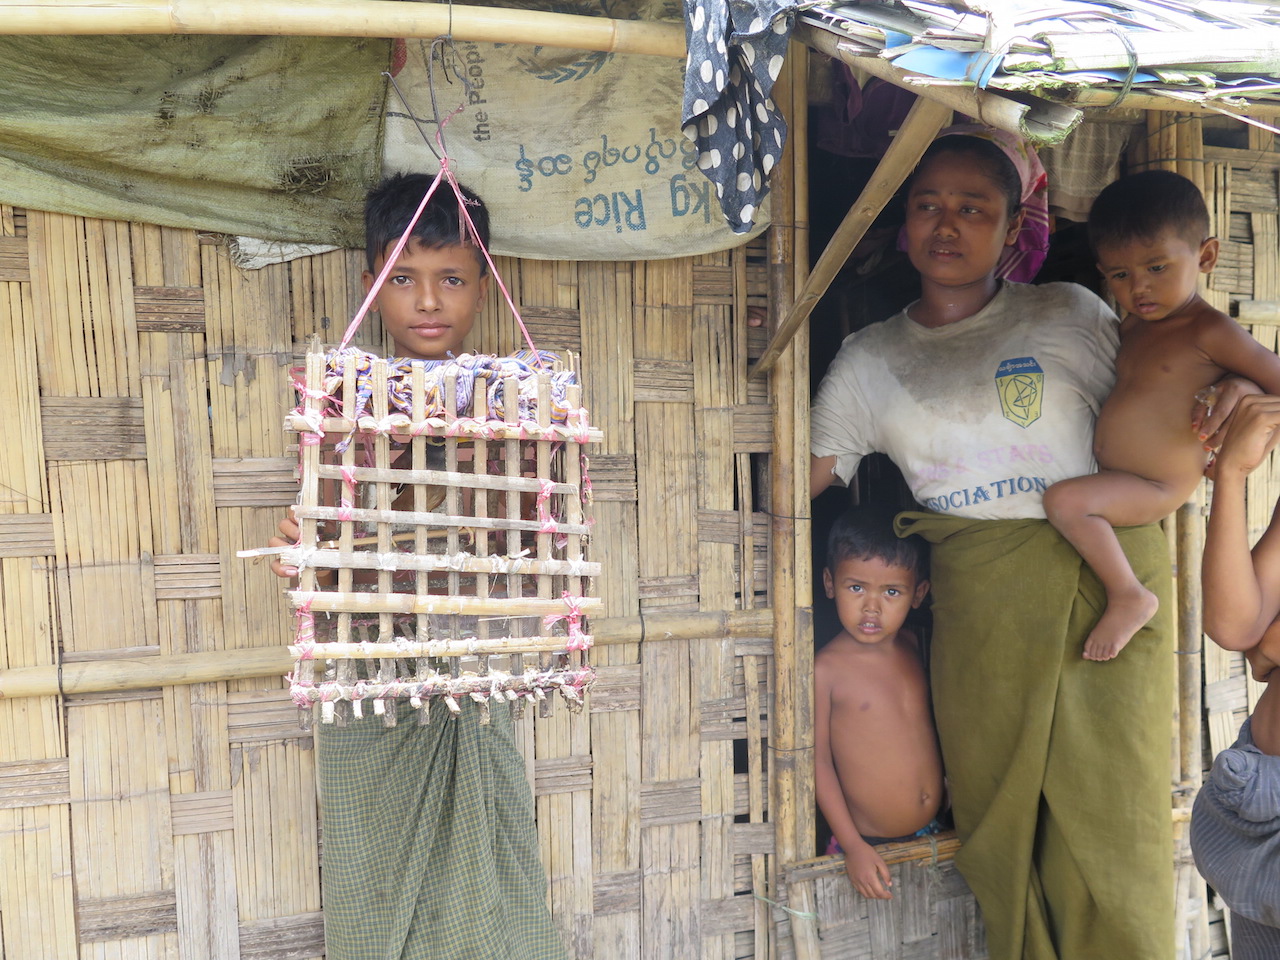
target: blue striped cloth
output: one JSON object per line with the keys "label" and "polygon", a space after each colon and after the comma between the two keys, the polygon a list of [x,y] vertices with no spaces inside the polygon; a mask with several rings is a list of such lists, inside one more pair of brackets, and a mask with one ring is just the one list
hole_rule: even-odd
{"label": "blue striped cloth", "polygon": [[[1251,956],[1280,958],[1280,874],[1280,756],[1265,755],[1253,742],[1250,719],[1245,720],[1235,744],[1217,755],[1211,773],[1195,800],[1191,822],[1191,846],[1197,869],[1237,915],[1255,923],[1244,925],[1249,941],[1271,937],[1270,953],[1266,949]],[[1234,942],[1232,956],[1238,956]]]}

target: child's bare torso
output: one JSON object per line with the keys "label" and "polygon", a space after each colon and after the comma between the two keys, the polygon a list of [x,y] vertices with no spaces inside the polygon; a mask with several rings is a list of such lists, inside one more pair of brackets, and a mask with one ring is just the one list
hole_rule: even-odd
{"label": "child's bare torso", "polygon": [[1117,360],[1117,382],[1099,414],[1095,435],[1095,453],[1100,469],[1125,471],[1166,486],[1169,493],[1156,520],[1177,508],[1191,495],[1202,475],[1209,456],[1191,428],[1191,414],[1197,392],[1215,383],[1226,372],[1197,347],[1196,334],[1210,306],[1202,303],[1186,314],[1151,323],[1130,316],[1121,324],[1121,342]]}
{"label": "child's bare torso", "polygon": [[943,795],[942,765],[931,713],[929,691],[914,636],[902,630],[894,640],[868,647],[841,633],[818,653],[816,667],[830,677],[830,751],[848,810],[859,832],[866,836],[892,837],[910,834],[930,823],[941,807]]}

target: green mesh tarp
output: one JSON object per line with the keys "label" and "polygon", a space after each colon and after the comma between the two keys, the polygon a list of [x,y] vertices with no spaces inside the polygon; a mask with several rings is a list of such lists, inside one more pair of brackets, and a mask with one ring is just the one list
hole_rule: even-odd
{"label": "green mesh tarp", "polygon": [[380,174],[380,133],[390,41],[355,39],[230,37],[17,37],[0,37],[0,202],[31,208],[284,240],[311,241],[357,246],[362,243],[362,196]]}

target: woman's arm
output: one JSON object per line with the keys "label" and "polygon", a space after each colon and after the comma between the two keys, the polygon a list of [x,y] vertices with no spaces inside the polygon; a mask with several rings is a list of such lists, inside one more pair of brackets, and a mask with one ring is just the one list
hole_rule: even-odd
{"label": "woman's arm", "polygon": [[1274,514],[1267,530],[1251,553],[1249,547],[1245,500],[1246,480],[1280,439],[1280,397],[1256,396],[1241,400],[1213,469],[1214,489],[1203,558],[1204,628],[1214,641],[1228,650],[1245,650],[1255,645],[1280,610],[1280,509]]}
{"label": "woman's arm", "polygon": [[836,479],[834,472],[837,459],[835,455],[820,457],[811,454],[811,482],[810,487],[811,499],[815,498],[829,487]]}

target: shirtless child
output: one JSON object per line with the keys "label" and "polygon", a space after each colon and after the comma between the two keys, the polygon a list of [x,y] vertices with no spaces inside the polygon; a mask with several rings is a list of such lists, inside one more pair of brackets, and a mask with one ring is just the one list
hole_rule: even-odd
{"label": "shirtless child", "polygon": [[1198,293],[1198,275],[1212,271],[1218,255],[1218,239],[1209,236],[1208,212],[1197,188],[1187,179],[1169,171],[1147,171],[1114,181],[1096,198],[1087,226],[1099,269],[1117,303],[1121,319],[1116,383],[1098,416],[1094,444],[1098,473],[1052,484],[1043,498],[1046,516],[1100,578],[1107,594],[1107,607],[1084,643],[1083,657],[1097,661],[1112,660],[1155,613],[1158,600],[1135,576],[1112,528],[1157,522],[1187,501],[1201,478],[1208,458],[1203,437],[1186,430],[1186,419],[1198,393],[1229,373],[1241,374],[1270,394],[1280,393],[1280,358],[1257,342],[1228,316],[1209,305]]}
{"label": "shirtless child", "polygon": [[919,607],[930,586],[924,576],[924,542],[917,537],[898,539],[892,531],[892,514],[856,508],[841,516],[830,530],[824,580],[827,596],[834,599],[842,630],[818,652],[815,664],[816,706],[816,786],[819,805],[846,860],[846,871],[856,890],[867,898],[891,899],[889,869],[865,837],[893,838],[934,832],[943,796],[942,764],[931,713],[929,692],[917,638],[902,626],[911,609]]}

